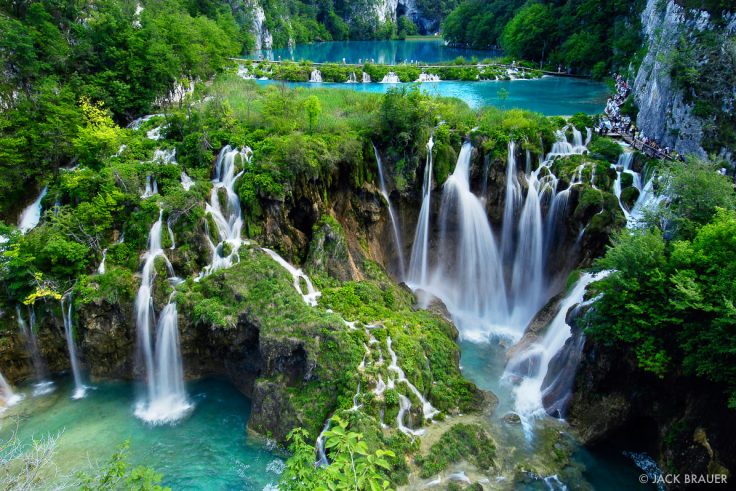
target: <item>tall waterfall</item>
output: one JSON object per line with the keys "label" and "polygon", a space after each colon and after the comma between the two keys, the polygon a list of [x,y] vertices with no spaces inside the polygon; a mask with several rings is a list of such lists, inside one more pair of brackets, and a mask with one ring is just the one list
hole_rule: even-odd
{"label": "tall waterfall", "polygon": [[506,188],[502,229],[502,242],[503,258],[507,260],[511,259],[511,253],[513,245],[514,223],[514,218],[515,212],[521,201],[521,187],[518,180],[516,159],[515,152],[515,141],[510,141],[508,145],[507,169],[505,178]]}
{"label": "tall waterfall", "polygon": [[[212,261],[210,265],[206,266],[200,275],[200,278],[210,274],[216,270],[230,267],[239,257],[239,250],[243,243],[241,236],[243,223],[239,197],[235,191],[235,185],[238,178],[243,174],[244,170],[236,173],[237,169],[236,157],[240,157],[240,165],[250,164],[252,152],[249,146],[239,150],[227,145],[220,152],[215,164],[215,176],[209,202],[206,206],[206,213],[210,214],[216,224],[219,240],[216,245],[209,236],[212,231],[208,230],[207,237],[212,256]],[[223,210],[220,197],[221,191],[226,194],[226,202]],[[229,244],[230,252],[226,254],[225,249],[225,244]]]}
{"label": "tall waterfall", "polygon": [[62,297],[60,303],[70,361],[75,385],[75,389],[72,396],[73,399],[80,399],[84,397],[86,393],[86,388],[83,383],[73,335],[72,313],[73,301],[70,293]]}
{"label": "tall waterfall", "polygon": [[378,168],[380,189],[382,195],[386,201],[393,232],[395,249],[398,257],[400,278],[404,279],[406,273],[403,254],[403,250],[398,222],[397,218],[387,191],[384,177],[382,160],[376,147],[373,145],[374,152],[376,159]]}
{"label": "tall waterfall", "polygon": [[432,136],[427,143],[427,155],[424,174],[423,187],[423,198],[413,245],[412,249],[408,279],[410,283],[417,286],[426,285],[428,279],[429,233],[429,227],[431,208],[431,196],[433,173],[433,169],[432,152],[434,144]]}
{"label": "tall waterfall", "polygon": [[568,312],[572,307],[582,301],[588,285],[605,277],[609,272],[602,272],[594,275],[587,273],[583,274],[572,289],[560,304],[558,312],[547,328],[543,336],[536,340],[514,356],[507,365],[505,377],[512,379],[521,379],[514,389],[515,409],[527,424],[531,418],[538,417],[545,414],[543,399],[546,389],[543,385],[549,369],[550,361],[559,352],[571,335],[571,329],[566,320]]}
{"label": "tall waterfall", "polygon": [[[184,386],[182,363],[179,345],[176,304],[170,299],[156,324],[153,300],[153,288],[156,275],[155,263],[158,258],[162,259],[168,268],[170,277],[174,277],[172,268],[162,249],[161,240],[163,222],[163,212],[161,209],[158,220],[153,224],[149,234],[149,248],[145,255],[141,284],[135,302],[138,350],[145,370],[146,398],[137,404],[135,412],[136,416],[152,424],[162,424],[176,421],[185,415],[193,406],[188,402]],[[153,333],[154,324],[156,328],[156,341],[154,352]]]}
{"label": "tall waterfall", "polygon": [[439,218],[440,232],[438,247],[440,254],[436,272],[422,283],[411,285],[426,290],[442,299],[463,331],[463,336],[476,339],[485,338],[495,321],[508,318],[508,310],[501,258],[496,245],[496,241],[480,199],[471,192],[469,183],[472,146],[467,141],[461,149],[455,170],[444,184]]}
{"label": "tall waterfall", "polygon": [[19,329],[26,343],[27,349],[31,356],[34,372],[34,377],[36,381],[33,392],[34,396],[46,394],[54,390],[54,385],[52,381],[47,380],[48,372],[46,364],[41,355],[35,330],[36,324],[35,310],[31,306],[29,309],[29,318],[30,326],[23,318],[20,306],[16,306],[16,312]]}
{"label": "tall waterfall", "polygon": [[44,187],[39,195],[34,202],[27,206],[22,212],[19,218],[18,226],[22,234],[25,234],[29,231],[37,226],[40,221],[42,211],[42,207],[41,203],[43,199],[47,194],[48,188]]}

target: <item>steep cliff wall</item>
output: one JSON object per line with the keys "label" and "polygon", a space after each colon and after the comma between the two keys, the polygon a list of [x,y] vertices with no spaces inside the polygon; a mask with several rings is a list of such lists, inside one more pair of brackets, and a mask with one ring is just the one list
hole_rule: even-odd
{"label": "steep cliff wall", "polygon": [[634,84],[634,97],[639,109],[637,124],[645,135],[684,154],[694,153],[703,156],[714,152],[732,161],[735,144],[733,107],[736,100],[736,14],[687,8],[687,2],[649,0],[642,16],[646,54],[638,71]]}

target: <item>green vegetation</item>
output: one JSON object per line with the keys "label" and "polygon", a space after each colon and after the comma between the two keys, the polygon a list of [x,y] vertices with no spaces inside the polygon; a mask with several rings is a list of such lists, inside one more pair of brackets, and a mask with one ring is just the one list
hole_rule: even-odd
{"label": "green vegetation", "polygon": [[477,424],[465,424],[459,423],[454,425],[442,435],[439,441],[432,445],[428,455],[416,457],[416,461],[420,469],[420,477],[425,478],[433,476],[444,470],[451,464],[465,460],[471,463],[481,470],[488,470],[494,466],[494,460],[496,456],[496,447],[494,442],[483,428]]}
{"label": "green vegetation", "polygon": [[[285,61],[278,63],[266,61],[243,60],[240,64],[247,68],[249,73],[257,78],[264,77],[275,80],[283,80],[293,82],[308,82],[312,71],[316,68],[320,70],[323,82],[343,83],[355,75],[358,81],[362,80],[362,72],[368,74],[374,82],[382,80],[384,76],[391,72],[395,73],[399,78],[401,82],[416,82],[422,73],[437,75],[443,80],[459,80],[466,81],[489,80],[511,80],[506,66],[496,66],[491,64],[492,60],[487,60],[480,68],[477,64],[470,64],[463,59],[452,62],[434,63],[426,68],[420,65],[387,65],[367,63],[361,66],[349,65],[338,63],[326,63],[315,65],[307,61],[299,62]],[[541,77],[542,73],[538,70],[526,67],[520,67],[517,78],[530,79]]]}
{"label": "green vegetation", "polygon": [[716,173],[713,164],[695,159],[685,164],[675,164],[663,170],[661,183],[668,183],[669,203],[650,213],[648,228],[621,231],[615,238],[605,257],[597,262],[600,268],[614,270],[612,274],[597,284],[597,290],[604,294],[591,312],[588,332],[601,342],[612,344],[621,343],[633,352],[641,368],[663,378],[682,373],[701,377],[721,387],[730,397],[729,405],[736,408],[736,338],[733,333],[736,320],[734,283],[736,258],[736,197],[728,179]]}
{"label": "green vegetation", "polygon": [[560,65],[571,68],[576,73],[589,74],[598,78],[605,77],[610,69],[624,71],[641,45],[639,16],[645,3],[641,0],[633,2],[600,2],[592,0],[567,0],[559,2],[539,2],[532,0],[465,0],[447,16],[443,24],[443,36],[451,43],[479,48],[501,46],[509,57],[533,60],[554,70]]}

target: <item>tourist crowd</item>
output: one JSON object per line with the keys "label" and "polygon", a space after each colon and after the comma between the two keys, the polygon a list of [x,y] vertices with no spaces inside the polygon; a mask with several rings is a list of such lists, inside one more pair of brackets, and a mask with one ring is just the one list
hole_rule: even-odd
{"label": "tourist crowd", "polygon": [[636,126],[631,117],[622,114],[621,109],[632,91],[629,85],[622,75],[618,74],[614,74],[616,93],[612,96],[608,98],[606,106],[604,110],[604,115],[600,120],[595,129],[600,135],[612,134],[618,134],[625,137],[627,136],[634,141],[634,145],[643,151],[645,146],[655,155],[660,158],[683,159],[682,156],[678,156],[676,152],[667,146],[661,146],[655,139],[645,136]]}

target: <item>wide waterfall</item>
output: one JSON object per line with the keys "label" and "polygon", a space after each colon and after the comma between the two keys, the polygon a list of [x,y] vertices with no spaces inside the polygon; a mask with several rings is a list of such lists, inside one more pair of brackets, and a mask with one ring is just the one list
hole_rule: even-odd
{"label": "wide waterfall", "polygon": [[[156,275],[155,262],[160,258],[167,266],[170,277],[174,277],[173,270],[163,251],[161,241],[163,222],[163,210],[160,210],[159,217],[152,227],[149,234],[149,245],[141,275],[141,284],[135,302],[138,351],[145,370],[146,398],[137,404],[135,412],[136,416],[152,424],[162,424],[176,421],[185,415],[193,406],[188,402],[184,386],[183,371],[179,346],[176,304],[171,299],[163,310],[156,324],[153,300],[153,288]],[[156,341],[154,352],[153,333],[154,324],[156,328]]]}
{"label": "wide waterfall", "polygon": [[415,235],[407,282],[414,290],[421,289],[443,300],[457,323],[464,338],[480,340],[496,335],[519,339],[527,325],[550,295],[547,274],[547,258],[560,243],[569,195],[572,188],[582,182],[583,163],[577,168],[568,188],[558,192],[558,178],[551,173],[551,165],[557,156],[583,153],[582,134],[574,130],[575,145],[568,143],[564,131],[557,132],[557,140],[547,158],[533,171],[531,153],[527,152],[527,172],[520,172],[517,163],[517,144],[512,141],[508,144],[504,209],[501,227],[501,250],[497,250],[495,237],[482,202],[470,189],[470,161],[472,146],[468,143],[463,144],[454,173],[447,180],[443,187],[439,218],[439,232],[434,249],[438,251],[433,265],[428,257],[432,241],[429,237],[431,182],[427,180],[431,161],[425,170],[424,197]]}
{"label": "wide waterfall", "polygon": [[433,83],[440,82],[441,80],[439,76],[434,74],[422,73],[421,73],[416,81],[418,83]]}
{"label": "wide waterfall", "polygon": [[[239,197],[235,190],[236,181],[244,173],[243,169],[236,173],[238,161],[242,165],[250,164],[252,153],[250,147],[245,147],[241,150],[235,149],[228,145],[222,149],[215,163],[215,176],[209,202],[206,206],[206,213],[210,214],[217,228],[216,232],[208,229],[206,237],[212,254],[212,262],[200,274],[200,278],[206,276],[219,269],[228,268],[239,259],[239,250],[243,243],[241,236],[243,223]],[[226,193],[226,202],[223,210],[220,197],[221,192]],[[219,240],[216,245],[209,235],[214,232],[218,234]],[[226,251],[226,243],[229,247],[229,252]],[[204,225],[208,227],[207,220]]]}
{"label": "wide waterfall", "polygon": [[433,173],[433,169],[432,152],[434,144],[432,136],[426,144],[427,150],[427,155],[424,173],[423,192],[423,198],[412,249],[408,280],[410,284],[417,286],[426,284],[428,280],[429,242],[429,230],[431,207],[431,196]]}
{"label": "wide waterfall", "polygon": [[23,210],[19,217],[18,226],[22,234],[26,233],[37,226],[40,221],[42,210],[42,206],[41,202],[46,195],[49,188],[44,187],[38,197],[29,205]]}
{"label": "wide waterfall", "polygon": [[396,73],[392,72],[388,72],[382,79],[380,83],[389,84],[397,84],[401,82],[400,78],[399,77]]}
{"label": "wide waterfall", "polygon": [[60,303],[70,362],[75,385],[75,389],[72,396],[73,399],[80,399],[84,397],[86,393],[86,388],[83,383],[79,361],[77,355],[76,346],[73,335],[73,326],[72,311],[73,303],[71,294],[63,296]]}
{"label": "wide waterfall", "polygon": [[354,71],[349,74],[347,81],[346,79],[346,83],[358,83],[357,77]]}
{"label": "wide waterfall", "polygon": [[582,301],[588,285],[605,277],[609,272],[602,272],[594,275],[587,273],[583,274],[572,289],[560,303],[558,312],[546,329],[544,335],[533,342],[520,351],[508,362],[505,377],[518,382],[514,389],[515,409],[525,423],[529,423],[531,419],[546,414],[543,402],[544,395],[550,384],[544,385],[552,358],[559,352],[572,334],[570,326],[566,322],[568,311],[574,306]]}
{"label": "wide waterfall", "polygon": [[400,278],[404,279],[406,273],[403,254],[403,250],[398,221],[387,190],[384,177],[382,160],[376,147],[373,144],[374,153],[377,162],[379,177],[380,192],[386,201],[393,232],[395,249],[398,258]]}
{"label": "wide waterfall", "polygon": [[365,72],[362,72],[362,82],[364,83],[368,83],[372,82],[371,78],[369,74]]}

